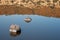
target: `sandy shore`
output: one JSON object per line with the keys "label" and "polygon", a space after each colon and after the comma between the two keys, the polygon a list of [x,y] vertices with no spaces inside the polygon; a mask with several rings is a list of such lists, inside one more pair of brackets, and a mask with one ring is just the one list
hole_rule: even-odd
{"label": "sandy shore", "polygon": [[49,7],[37,7],[33,9],[28,8],[24,7],[20,6],[22,7],[14,6],[8,6],[4,5],[6,6],[2,5],[0,7],[0,15],[6,14],[4,15],[6,15],[19,14],[36,14],[34,15],[38,14],[37,15],[49,16],[56,17],[60,17],[60,8],[55,8],[53,9]]}

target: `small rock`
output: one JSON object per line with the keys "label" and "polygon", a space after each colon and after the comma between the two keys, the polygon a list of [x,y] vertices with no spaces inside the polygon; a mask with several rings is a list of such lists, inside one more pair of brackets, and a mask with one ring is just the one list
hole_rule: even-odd
{"label": "small rock", "polygon": [[31,22],[32,19],[29,17],[25,18],[24,21],[28,23]]}

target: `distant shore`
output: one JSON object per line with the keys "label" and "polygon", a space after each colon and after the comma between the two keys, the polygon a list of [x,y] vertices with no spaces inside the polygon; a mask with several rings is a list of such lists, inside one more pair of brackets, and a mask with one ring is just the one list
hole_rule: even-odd
{"label": "distant shore", "polygon": [[0,15],[6,14],[4,15],[6,15],[19,14],[24,14],[22,15],[26,14],[31,15],[29,14],[38,15],[49,16],[56,17],[60,17],[60,8],[53,8],[53,9],[49,7],[43,7],[45,6],[41,7],[37,7],[33,9],[27,8],[28,7],[19,6],[21,7],[17,6],[13,6],[15,5],[9,6],[4,5],[6,6],[2,5],[0,5]]}

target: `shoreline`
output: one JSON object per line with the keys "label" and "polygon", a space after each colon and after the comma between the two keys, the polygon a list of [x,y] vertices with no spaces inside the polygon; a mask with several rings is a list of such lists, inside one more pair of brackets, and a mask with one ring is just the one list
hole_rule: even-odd
{"label": "shoreline", "polygon": [[26,7],[20,6],[20,7],[12,5],[12,6],[7,5],[9,6],[6,5],[4,6],[5,5],[0,5],[0,15],[4,15],[4,14],[8,15],[17,14],[24,14],[22,15],[26,14],[31,15],[29,14],[38,15],[47,16],[51,17],[49,16],[54,17],[60,17],[60,8],[55,8],[51,9],[50,7],[44,7],[46,6],[40,7],[39,7],[32,9]]}

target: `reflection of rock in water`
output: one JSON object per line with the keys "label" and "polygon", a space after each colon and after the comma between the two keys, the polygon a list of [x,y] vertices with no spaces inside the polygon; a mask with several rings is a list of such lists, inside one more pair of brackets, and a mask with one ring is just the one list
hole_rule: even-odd
{"label": "reflection of rock in water", "polygon": [[21,29],[20,31],[14,32],[10,32],[10,35],[14,37],[19,36],[21,33]]}
{"label": "reflection of rock in water", "polygon": [[16,36],[20,34],[21,32],[21,27],[20,29],[19,25],[13,24],[10,26],[9,32],[10,30],[10,35],[12,36]]}
{"label": "reflection of rock in water", "polygon": [[32,21],[33,20],[29,17],[25,18],[24,21],[28,23]]}

